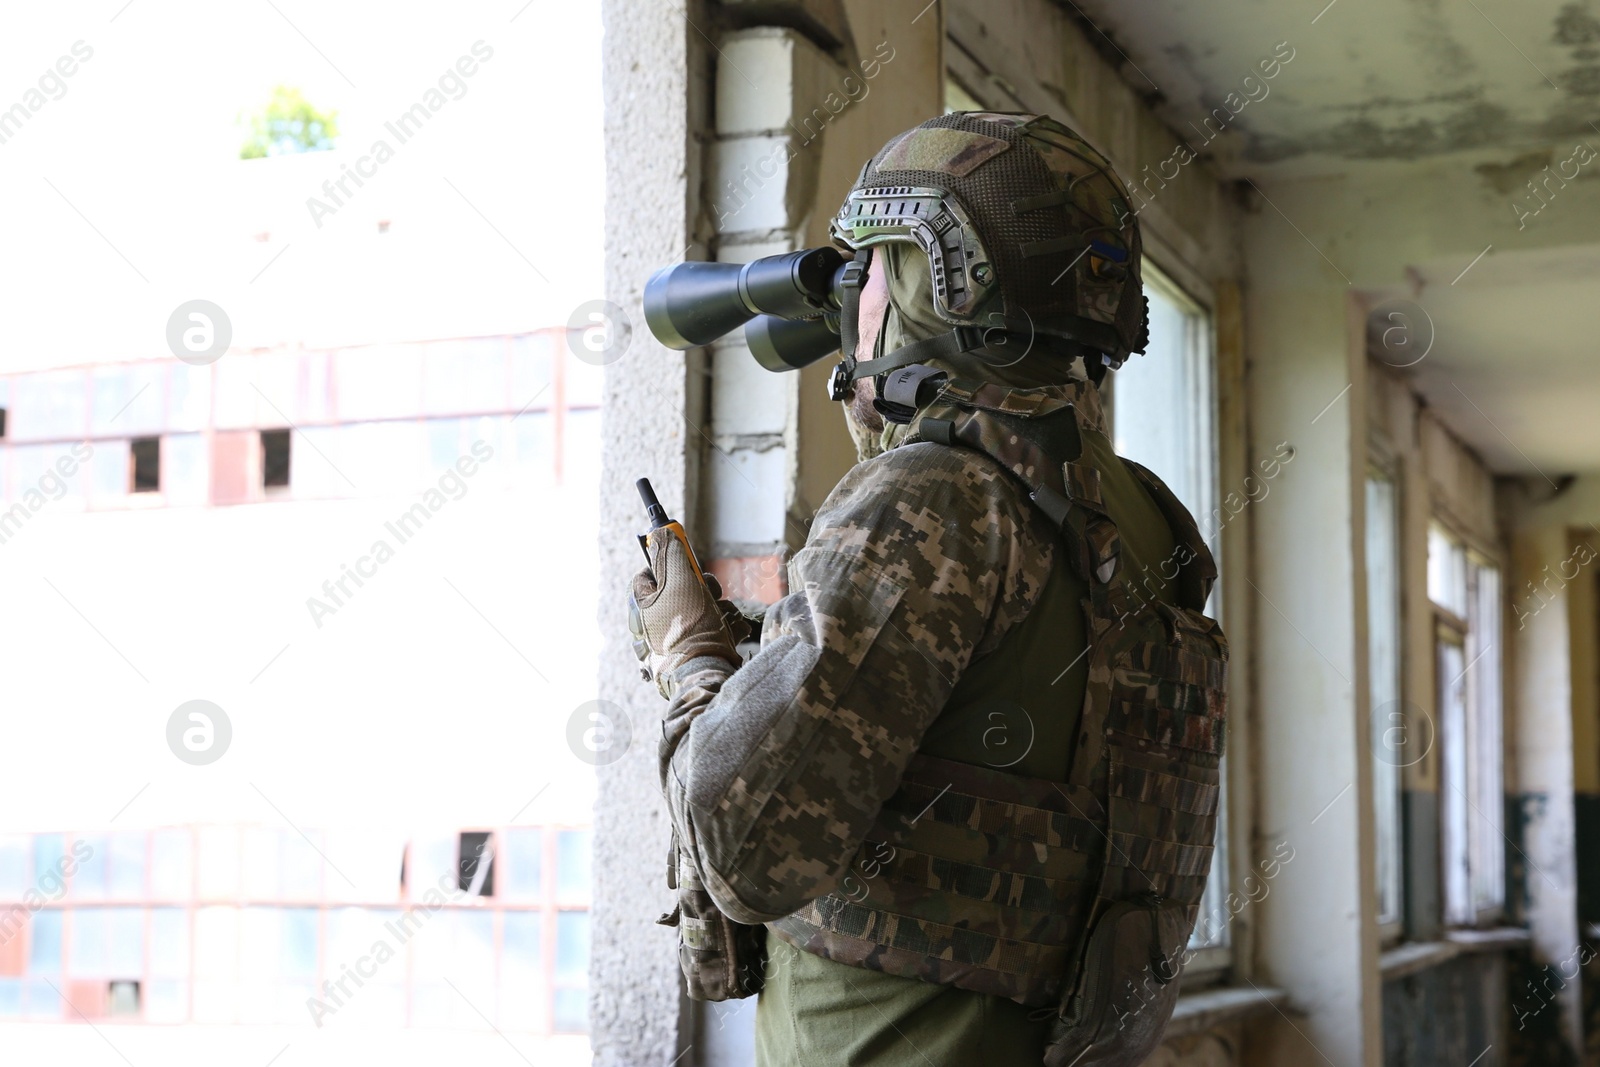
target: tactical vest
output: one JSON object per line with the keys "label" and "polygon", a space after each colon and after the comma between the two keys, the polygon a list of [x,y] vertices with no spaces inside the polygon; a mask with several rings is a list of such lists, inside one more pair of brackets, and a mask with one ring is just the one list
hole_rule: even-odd
{"label": "tactical vest", "polygon": [[[1209,871],[1215,831],[1224,733],[1227,645],[1218,623],[1201,613],[1217,569],[1191,515],[1158,477],[1125,459],[1167,520],[1178,546],[1162,573],[1176,582],[1176,605],[1148,596],[1123,571],[1118,530],[1100,497],[1100,470],[1083,453],[1066,459],[1052,453],[1060,441],[1100,432],[1094,387],[1021,389],[957,380],[917,413],[912,439],[976,449],[998,462],[1059,531],[1065,559],[1090,591],[1079,605],[1043,596],[1020,626],[1058,627],[1065,611],[1084,613],[1088,650],[1064,648],[1052,674],[1082,652],[1089,666],[1081,712],[1040,686],[1029,714],[1072,715],[1079,723],[1064,781],[1024,777],[987,766],[917,754],[841,888],[768,927],[794,946],[839,962],[1007,998],[1054,1012],[1055,1024],[1046,1064],[1138,1064],[1155,1047],[1176,998],[1178,972]],[[1004,661],[1013,633],[991,655]],[[1051,433],[1073,419],[1079,434]],[[970,697],[959,683],[951,701]]]}

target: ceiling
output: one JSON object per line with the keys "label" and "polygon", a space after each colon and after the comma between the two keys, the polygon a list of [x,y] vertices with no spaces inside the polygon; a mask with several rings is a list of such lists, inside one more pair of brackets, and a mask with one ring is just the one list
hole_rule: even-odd
{"label": "ceiling", "polygon": [[[1596,360],[1600,327],[1600,248],[1488,255],[1456,284],[1459,262],[1424,265],[1413,274],[1417,285],[1407,291],[1380,295],[1391,298],[1377,307],[1380,329],[1391,323],[1411,331],[1422,345],[1382,357],[1411,377],[1416,388],[1452,429],[1473,445],[1494,472],[1548,478],[1600,468],[1600,360]],[[1384,352],[1380,343],[1370,346],[1374,352]]]}
{"label": "ceiling", "polygon": [[[1353,173],[1372,161],[1416,162],[1449,152],[1494,160],[1477,168],[1489,180],[1514,185],[1542,164],[1552,145],[1600,135],[1600,0],[1066,0],[1054,0],[1166,123],[1229,177]],[[1600,470],[1600,247],[1524,250],[1497,248],[1463,275],[1461,261],[1408,264],[1406,287],[1370,296],[1411,302],[1399,309],[1432,338],[1427,356],[1403,372],[1452,429],[1471,444],[1495,472],[1558,479],[1565,473]],[[1414,348],[1395,359],[1396,365],[1413,359]]]}
{"label": "ceiling", "polygon": [[[1600,107],[1600,0],[1370,0],[1057,0],[1174,130],[1215,137],[1204,148],[1228,174],[1242,174],[1288,160],[1331,167],[1350,159],[1412,159],[1471,148],[1537,146],[1599,131],[1589,123]],[[1261,78],[1263,61],[1276,76]],[[1218,108],[1210,128],[1204,122]]]}

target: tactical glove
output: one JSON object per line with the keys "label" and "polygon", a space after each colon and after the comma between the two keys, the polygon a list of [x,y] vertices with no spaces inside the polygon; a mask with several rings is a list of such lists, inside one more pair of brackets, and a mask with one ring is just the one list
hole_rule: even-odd
{"label": "tactical glove", "polygon": [[643,677],[654,680],[661,695],[669,700],[676,692],[675,672],[685,664],[699,657],[720,657],[732,670],[741,662],[735,647],[738,636],[730,630],[730,620],[743,621],[733,604],[719,600],[721,588],[709,573],[703,583],[684,544],[667,529],[650,531],[646,546],[651,565],[633,578],[628,617],[635,652],[644,666]]}

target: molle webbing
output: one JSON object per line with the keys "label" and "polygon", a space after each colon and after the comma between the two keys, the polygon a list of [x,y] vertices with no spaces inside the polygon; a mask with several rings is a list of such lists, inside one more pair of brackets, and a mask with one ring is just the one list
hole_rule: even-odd
{"label": "molle webbing", "polygon": [[[1158,576],[1165,584],[1177,579],[1176,606],[1133,583],[1122,564],[1122,539],[1102,496],[1102,476],[1078,434],[1105,434],[1091,384],[1028,390],[956,379],[916,416],[912,432],[922,440],[980,450],[1016,479],[1059,532],[1066,561],[1085,584],[1083,602],[1055,602],[1040,624],[1057,633],[1071,614],[1086,619],[1088,681],[1063,780],[1027,777],[985,765],[914,755],[875,832],[838,890],[768,927],[787,942],[828,959],[1038,1005],[1063,1004],[1078,993],[1088,932],[1111,904],[1140,897],[1180,908],[1192,926],[1213,853],[1225,700],[1227,645],[1215,622],[1199,614],[1217,570],[1192,518],[1161,481],[1137,464],[1125,463],[1154,501],[1180,547]],[[1041,684],[1030,701],[1035,715],[1079,715],[1051,701],[1058,690]],[[1009,633],[992,655],[996,663],[1018,653]],[[1076,649],[1063,649],[1051,672],[1085,657]],[[950,702],[975,700],[962,681]],[[1014,665],[1023,674],[1039,665],[1032,659]]]}
{"label": "molle webbing", "polygon": [[[864,850],[886,858],[869,871],[856,872],[841,890],[770,926],[783,939],[831,959],[906,974],[1031,1003],[1044,1003],[1055,996],[1093,902],[1098,855],[1106,849],[1103,808],[1089,790],[919,755],[914,758],[882,821],[911,825],[898,844]],[[900,910],[907,902],[916,904],[915,915]]]}

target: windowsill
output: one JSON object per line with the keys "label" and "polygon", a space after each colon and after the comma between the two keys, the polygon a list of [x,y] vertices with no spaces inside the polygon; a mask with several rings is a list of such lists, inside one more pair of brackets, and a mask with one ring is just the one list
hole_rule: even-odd
{"label": "windowsill", "polygon": [[1383,982],[1405,977],[1433,967],[1453,959],[1461,953],[1461,948],[1456,944],[1446,941],[1407,943],[1380,954],[1380,971]]}
{"label": "windowsill", "polygon": [[1530,934],[1526,929],[1515,927],[1497,927],[1485,929],[1462,929],[1448,931],[1442,941],[1405,943],[1380,954],[1380,969],[1383,982],[1396,980],[1442,964],[1461,955],[1509,950],[1529,944]]}
{"label": "windowsill", "polygon": [[1281,1007],[1288,999],[1288,993],[1282,989],[1251,987],[1224,987],[1188,994],[1181,994],[1163,1036],[1163,1040],[1194,1035],[1224,1024]]}
{"label": "windowsill", "polygon": [[1484,929],[1460,929],[1446,932],[1446,940],[1460,947],[1463,953],[1498,951],[1524,947],[1532,941],[1529,930],[1519,927],[1493,927]]}

